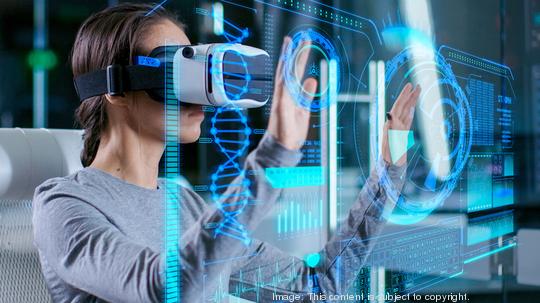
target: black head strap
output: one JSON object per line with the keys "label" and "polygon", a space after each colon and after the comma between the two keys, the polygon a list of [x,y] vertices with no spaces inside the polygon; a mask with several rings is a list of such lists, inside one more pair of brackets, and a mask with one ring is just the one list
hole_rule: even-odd
{"label": "black head strap", "polygon": [[140,65],[125,66],[119,65],[110,65],[106,70],[102,70],[89,73],[75,77],[74,84],[81,102],[89,98],[106,94],[113,96],[123,96],[125,92],[158,89],[164,88],[165,68],[161,67],[155,67]]}

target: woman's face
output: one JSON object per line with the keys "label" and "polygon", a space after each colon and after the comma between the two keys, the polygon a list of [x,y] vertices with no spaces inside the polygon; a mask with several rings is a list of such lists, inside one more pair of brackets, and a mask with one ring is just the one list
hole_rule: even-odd
{"label": "woman's face", "polygon": [[[164,105],[150,98],[146,92],[134,92],[135,105],[132,117],[138,121],[134,121],[142,135],[147,135],[160,140],[164,140],[164,135],[165,131],[164,126]],[[142,41],[142,47],[144,52],[149,53],[156,48],[165,45],[190,45],[191,43],[182,29],[172,22],[168,20],[164,21],[151,27],[145,32],[145,37]],[[178,137],[181,143],[191,143],[197,141],[201,132],[201,124],[204,119],[204,113],[200,105],[181,106],[179,119],[180,121]]]}

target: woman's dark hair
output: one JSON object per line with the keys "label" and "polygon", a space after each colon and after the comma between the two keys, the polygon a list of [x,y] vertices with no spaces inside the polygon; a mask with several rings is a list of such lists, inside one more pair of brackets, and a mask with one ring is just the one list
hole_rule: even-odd
{"label": "woman's dark hair", "polygon": [[[177,20],[176,16],[162,7],[155,9],[154,5],[144,4],[122,3],[99,12],[89,17],[81,26],[76,37],[71,56],[72,71],[75,76],[98,70],[102,70],[113,64],[131,65],[134,56],[144,54],[140,44],[145,33],[151,26],[168,19],[184,29],[184,26]],[[106,109],[106,101],[104,96],[98,96],[84,100],[76,111],[76,121],[84,130],[84,147],[80,157],[84,167],[89,166],[94,160],[99,147],[102,133],[107,126],[108,120]]]}

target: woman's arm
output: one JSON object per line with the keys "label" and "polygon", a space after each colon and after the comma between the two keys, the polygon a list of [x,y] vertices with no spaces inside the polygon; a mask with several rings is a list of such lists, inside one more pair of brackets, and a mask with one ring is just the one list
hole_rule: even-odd
{"label": "woman's arm", "polygon": [[[231,271],[231,264],[236,260],[247,259],[258,243],[250,238],[249,245],[234,236],[216,233],[217,226],[227,219],[221,210],[215,205],[207,210],[188,231],[183,231],[180,243],[182,247],[180,251],[184,265],[189,266],[190,270],[182,271],[182,282],[183,286],[182,297],[187,302],[198,301],[202,294],[208,295],[218,289],[221,282],[227,280]],[[251,172],[245,176],[251,183],[250,189],[251,197],[249,203],[235,217],[238,223],[242,224],[246,230],[251,231],[271,212],[281,193],[281,189],[274,188],[265,180],[264,169],[270,167],[282,167],[295,166],[301,158],[301,152],[288,150],[279,143],[271,135],[265,135],[258,148],[248,156],[244,164],[244,169]],[[232,203],[237,202],[237,193],[246,189],[239,187],[233,186],[228,188],[224,196],[231,197],[221,203]],[[190,191],[192,199],[199,200],[194,203],[205,203],[199,196]],[[239,184],[243,182],[244,177],[240,176],[230,183]]]}
{"label": "woman's arm", "polygon": [[[156,302],[160,300],[163,289],[162,273],[165,261],[161,253],[133,242],[122,233],[97,209],[87,202],[84,188],[63,192],[50,188],[61,184],[50,184],[40,188],[35,197],[36,205],[34,213],[35,240],[42,256],[61,278],[72,285],[107,301],[120,302]],[[208,291],[216,287],[220,273],[230,272],[230,262],[220,261],[243,256],[249,241],[241,241],[224,233],[216,233],[216,224],[234,231],[240,223],[245,231],[253,230],[274,205],[281,191],[271,187],[264,178],[264,168],[294,166],[300,161],[301,154],[297,149],[303,144],[309,125],[309,111],[297,107],[283,85],[281,59],[276,76],[276,86],[268,132],[257,149],[249,155],[242,169],[246,174],[233,181],[219,202],[219,208],[208,211],[189,230],[182,233],[179,250],[182,286],[182,299],[188,302],[199,301],[204,287]],[[236,186],[249,179],[249,200],[248,204],[239,203],[239,198],[247,188]],[[306,82],[306,91],[315,91],[317,82],[312,79]],[[300,68],[304,67],[308,55],[303,55]],[[206,203],[194,194],[191,198],[200,203]],[[284,47],[291,39],[287,38]]]}
{"label": "woman's arm", "polygon": [[[252,253],[253,257],[234,267],[230,282],[230,292],[250,300],[257,300],[263,302],[274,299],[273,294],[297,294],[306,295],[314,292],[311,284],[312,276],[316,273],[321,292],[327,294],[345,294],[363,266],[369,253],[373,247],[377,236],[381,231],[385,223],[383,212],[391,210],[393,203],[389,202],[383,189],[380,185],[380,179],[377,170],[373,170],[347,217],[341,222],[339,230],[320,252],[321,262],[313,269],[306,266],[303,260],[291,256],[270,245],[263,242],[257,242]],[[403,184],[401,177],[406,168],[386,165],[385,170],[398,187]],[[357,264],[354,268],[341,266],[346,259],[349,264]]]}
{"label": "woman's arm", "polygon": [[[265,178],[265,168],[295,166],[299,161],[302,155],[299,150],[303,145],[309,129],[310,114],[309,110],[298,106],[286,87],[283,80],[283,54],[291,42],[290,38],[286,36],[282,48],[282,52],[275,75],[275,85],[270,118],[267,132],[257,149],[249,155],[242,169],[244,173],[232,180],[226,191],[220,195],[213,197],[217,202],[218,211],[210,211],[205,213],[198,224],[185,232],[181,242],[188,243],[183,252],[199,249],[196,262],[197,266],[183,277],[183,282],[201,287],[192,294],[197,296],[203,293],[210,293],[219,287],[220,279],[229,277],[233,261],[248,258],[247,254],[258,243],[250,243],[249,235],[272,209],[282,190],[273,188]],[[313,79],[306,79],[303,84],[305,90],[311,97],[317,89],[317,81]],[[310,52],[303,52],[298,59],[297,68],[299,74],[303,74]],[[244,198],[249,194],[249,202]]]}
{"label": "woman's arm", "polygon": [[[310,269],[299,259],[288,256],[275,248],[263,243],[258,243],[257,249],[253,252],[254,256],[245,263],[234,268],[234,273],[231,279],[231,291],[250,299],[274,299],[271,294],[306,294],[315,292],[310,284],[315,273],[322,292],[328,294],[337,294],[346,292],[366,260],[374,245],[374,241],[381,231],[385,223],[385,212],[391,212],[396,201],[389,201],[385,191],[381,183],[382,177],[379,173],[385,174],[391,181],[396,190],[400,191],[404,183],[404,175],[407,161],[406,154],[398,159],[392,159],[390,150],[391,146],[387,135],[390,129],[405,131],[410,130],[414,116],[414,109],[421,92],[419,87],[413,88],[412,84],[406,84],[387,116],[388,120],[384,125],[383,144],[378,167],[373,170],[366,182],[356,202],[334,236],[320,253],[322,261],[316,268]],[[343,261],[357,266],[342,268]],[[253,289],[257,291],[242,292],[242,289]]]}
{"label": "woman's arm", "polygon": [[[34,221],[35,241],[42,256],[61,279],[75,287],[107,301],[116,302],[159,302],[162,296],[163,288],[162,274],[164,270],[165,255],[135,242],[121,232],[97,209],[88,200],[92,195],[82,186],[74,189],[72,184],[65,185],[61,181],[54,183],[46,183],[39,188],[35,197]],[[180,258],[182,289],[182,299],[188,302],[197,302],[204,291],[209,292],[216,288],[221,273],[230,273],[230,259],[240,258],[246,250],[246,244],[237,239],[222,235],[216,236],[214,228],[207,228],[225,220],[222,212],[214,207],[203,214],[189,230],[181,232],[179,252]],[[280,189],[274,189],[264,178],[264,168],[292,166],[296,165],[302,156],[299,152],[287,150],[271,137],[266,135],[257,149],[248,156],[244,165],[245,169],[257,173],[248,175],[251,185],[252,200],[237,217],[238,221],[245,225],[248,230],[253,230],[274,205],[280,193]],[[207,203],[194,193],[188,192],[179,199],[179,203]],[[232,186],[228,193],[233,194],[239,189]]]}

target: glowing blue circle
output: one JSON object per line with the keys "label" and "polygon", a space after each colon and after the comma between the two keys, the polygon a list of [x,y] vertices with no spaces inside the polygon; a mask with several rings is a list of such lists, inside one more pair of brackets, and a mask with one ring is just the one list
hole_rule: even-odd
{"label": "glowing blue circle", "polygon": [[[285,51],[284,55],[282,59],[284,63],[283,76],[285,84],[289,91],[292,97],[300,106],[315,112],[317,112],[329,106],[330,99],[328,93],[324,93],[310,94],[305,91],[302,82],[303,79],[299,79],[304,75],[297,75],[296,67],[298,58],[301,53],[307,49],[303,44],[309,45],[310,50],[314,50],[321,53],[329,67],[331,61],[336,62],[337,68],[335,83],[337,84],[337,91],[339,91],[341,74],[341,59],[336,49],[331,41],[321,33],[310,28],[310,29],[299,31],[292,36],[292,40]],[[327,83],[324,87],[328,89],[329,85]]]}
{"label": "glowing blue circle", "polygon": [[[445,201],[455,188],[469,155],[472,144],[472,116],[468,101],[457,81],[449,65],[442,56],[434,50],[423,47],[410,47],[402,51],[387,64],[387,72],[384,85],[386,89],[397,74],[402,67],[412,66],[405,75],[398,86],[399,90],[403,87],[406,78],[413,73],[417,74],[427,70],[435,72],[431,67],[436,66],[436,71],[439,75],[439,80],[431,86],[446,86],[453,93],[455,100],[444,98],[437,102],[438,106],[446,105],[450,107],[455,113],[459,122],[459,136],[454,148],[446,157],[440,157],[446,161],[453,160],[453,164],[448,174],[441,179],[442,185],[436,188],[435,196],[428,200],[411,199],[404,196],[400,186],[396,186],[388,174],[386,167],[376,166],[377,171],[381,179],[381,184],[390,201],[394,202],[396,206],[392,214],[384,213],[385,217],[391,222],[397,224],[412,224],[423,220]],[[377,133],[371,145],[374,150],[379,151]],[[372,114],[377,114],[379,103],[374,108]],[[381,153],[377,152],[378,157],[377,162],[381,161]],[[424,65],[423,60],[429,63]],[[444,123],[449,123],[445,119]],[[382,100],[377,102],[386,102]]]}
{"label": "glowing blue circle", "polygon": [[312,253],[304,256],[304,260],[306,264],[307,265],[311,268],[315,268],[320,263],[321,259],[321,255],[318,253]]}

